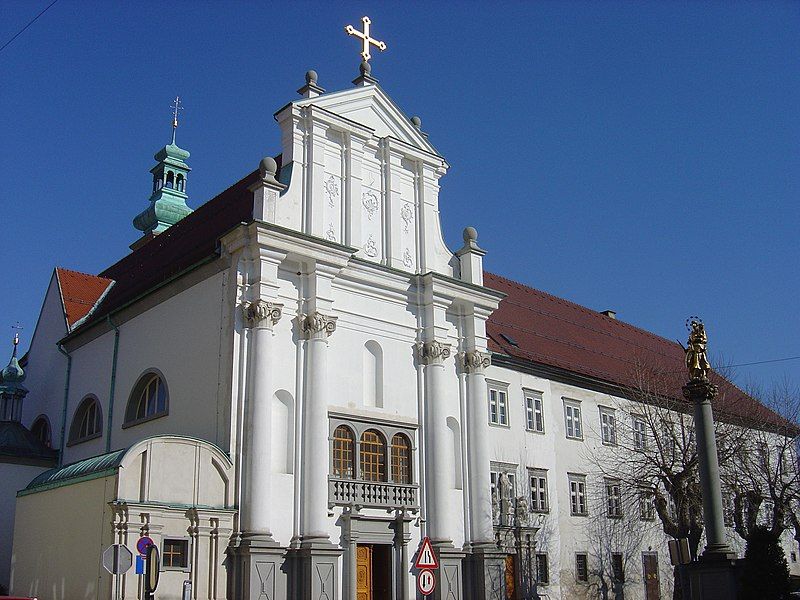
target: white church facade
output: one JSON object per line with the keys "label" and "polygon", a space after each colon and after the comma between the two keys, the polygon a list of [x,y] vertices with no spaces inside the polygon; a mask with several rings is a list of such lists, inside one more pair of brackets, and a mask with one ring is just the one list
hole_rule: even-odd
{"label": "white church facade", "polygon": [[[352,88],[325,94],[310,71],[298,98],[274,113],[283,141],[278,155],[193,212],[186,207],[189,154],[173,142],[156,154],[150,205],[135,221],[143,236],[125,257],[96,276],[56,268],[28,352],[22,361],[26,392],[17,420],[54,452],[27,469],[1,501],[13,509],[13,551],[6,561],[10,593],[47,600],[109,598],[116,582],[100,565],[101,551],[114,542],[134,548],[140,536],[152,537],[161,552],[162,574],[156,598],[181,599],[184,580],[192,583],[192,598],[243,600],[323,599],[376,600],[418,598],[413,560],[423,536],[431,538],[440,561],[434,597],[445,599],[520,598],[534,588],[541,597],[569,599],[596,596],[590,521],[613,509],[620,483],[598,479],[594,462],[636,414],[622,394],[632,355],[681,365],[681,347],[615,319],[484,271],[476,230],[465,228],[463,246],[454,252],[445,245],[440,226],[439,184],[449,168],[415,118],[409,119],[377,83],[365,62]],[[672,573],[663,532],[645,505],[636,517],[645,533],[635,551],[619,549],[627,599],[668,598]],[[123,599],[143,598],[143,579],[132,570],[120,576]]]}

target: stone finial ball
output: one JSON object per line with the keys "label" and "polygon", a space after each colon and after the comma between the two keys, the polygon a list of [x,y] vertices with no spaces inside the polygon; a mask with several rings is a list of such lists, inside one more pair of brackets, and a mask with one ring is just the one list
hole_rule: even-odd
{"label": "stone finial ball", "polygon": [[314,85],[316,84],[318,79],[318,75],[316,71],[314,70],[310,70],[306,72],[305,77],[306,83],[310,85]]}
{"label": "stone finial ball", "polygon": [[410,120],[411,120],[412,125],[417,129],[421,129],[422,121],[421,123],[421,118],[418,116],[412,116]]}
{"label": "stone finial ball", "polygon": [[476,242],[478,235],[477,231],[474,227],[468,226],[463,231],[463,239],[465,243]]}
{"label": "stone finial ball", "polygon": [[363,60],[362,60],[359,67],[361,75],[369,75],[371,72],[371,66],[367,61]]}
{"label": "stone finial ball", "polygon": [[277,171],[277,164],[274,158],[270,157],[266,157],[261,160],[259,164],[259,168],[262,178],[270,175],[274,176]]}

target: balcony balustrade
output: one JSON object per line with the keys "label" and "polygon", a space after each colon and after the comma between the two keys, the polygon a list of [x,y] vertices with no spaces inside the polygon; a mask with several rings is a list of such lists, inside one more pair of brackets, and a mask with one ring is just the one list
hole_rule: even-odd
{"label": "balcony balustrade", "polygon": [[357,505],[363,507],[394,509],[400,508],[413,509],[418,509],[418,486],[414,484],[404,484],[389,482],[382,482],[335,478],[329,478],[329,505]]}

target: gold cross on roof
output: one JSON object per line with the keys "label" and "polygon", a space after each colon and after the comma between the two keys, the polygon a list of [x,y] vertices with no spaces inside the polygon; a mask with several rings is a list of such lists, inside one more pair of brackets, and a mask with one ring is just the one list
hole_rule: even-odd
{"label": "gold cross on roof", "polygon": [[177,128],[178,124],[178,114],[179,110],[183,110],[183,106],[181,106],[180,99],[177,95],[171,106],[173,110],[173,128]]}
{"label": "gold cross on roof", "polygon": [[352,26],[348,24],[345,28],[347,34],[355,36],[361,39],[363,43],[363,48],[361,55],[364,61],[369,61],[371,57],[370,50],[370,45],[376,46],[380,51],[384,51],[387,47],[385,43],[371,37],[370,34],[370,28],[371,20],[366,16],[361,18],[363,25],[363,33],[357,30]]}

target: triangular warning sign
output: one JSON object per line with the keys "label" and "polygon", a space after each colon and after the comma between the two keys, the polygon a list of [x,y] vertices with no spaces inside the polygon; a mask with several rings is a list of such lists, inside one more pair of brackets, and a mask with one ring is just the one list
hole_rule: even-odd
{"label": "triangular warning sign", "polygon": [[426,536],[421,543],[414,566],[418,569],[436,569],[439,567],[439,563],[431,543],[430,539]]}

